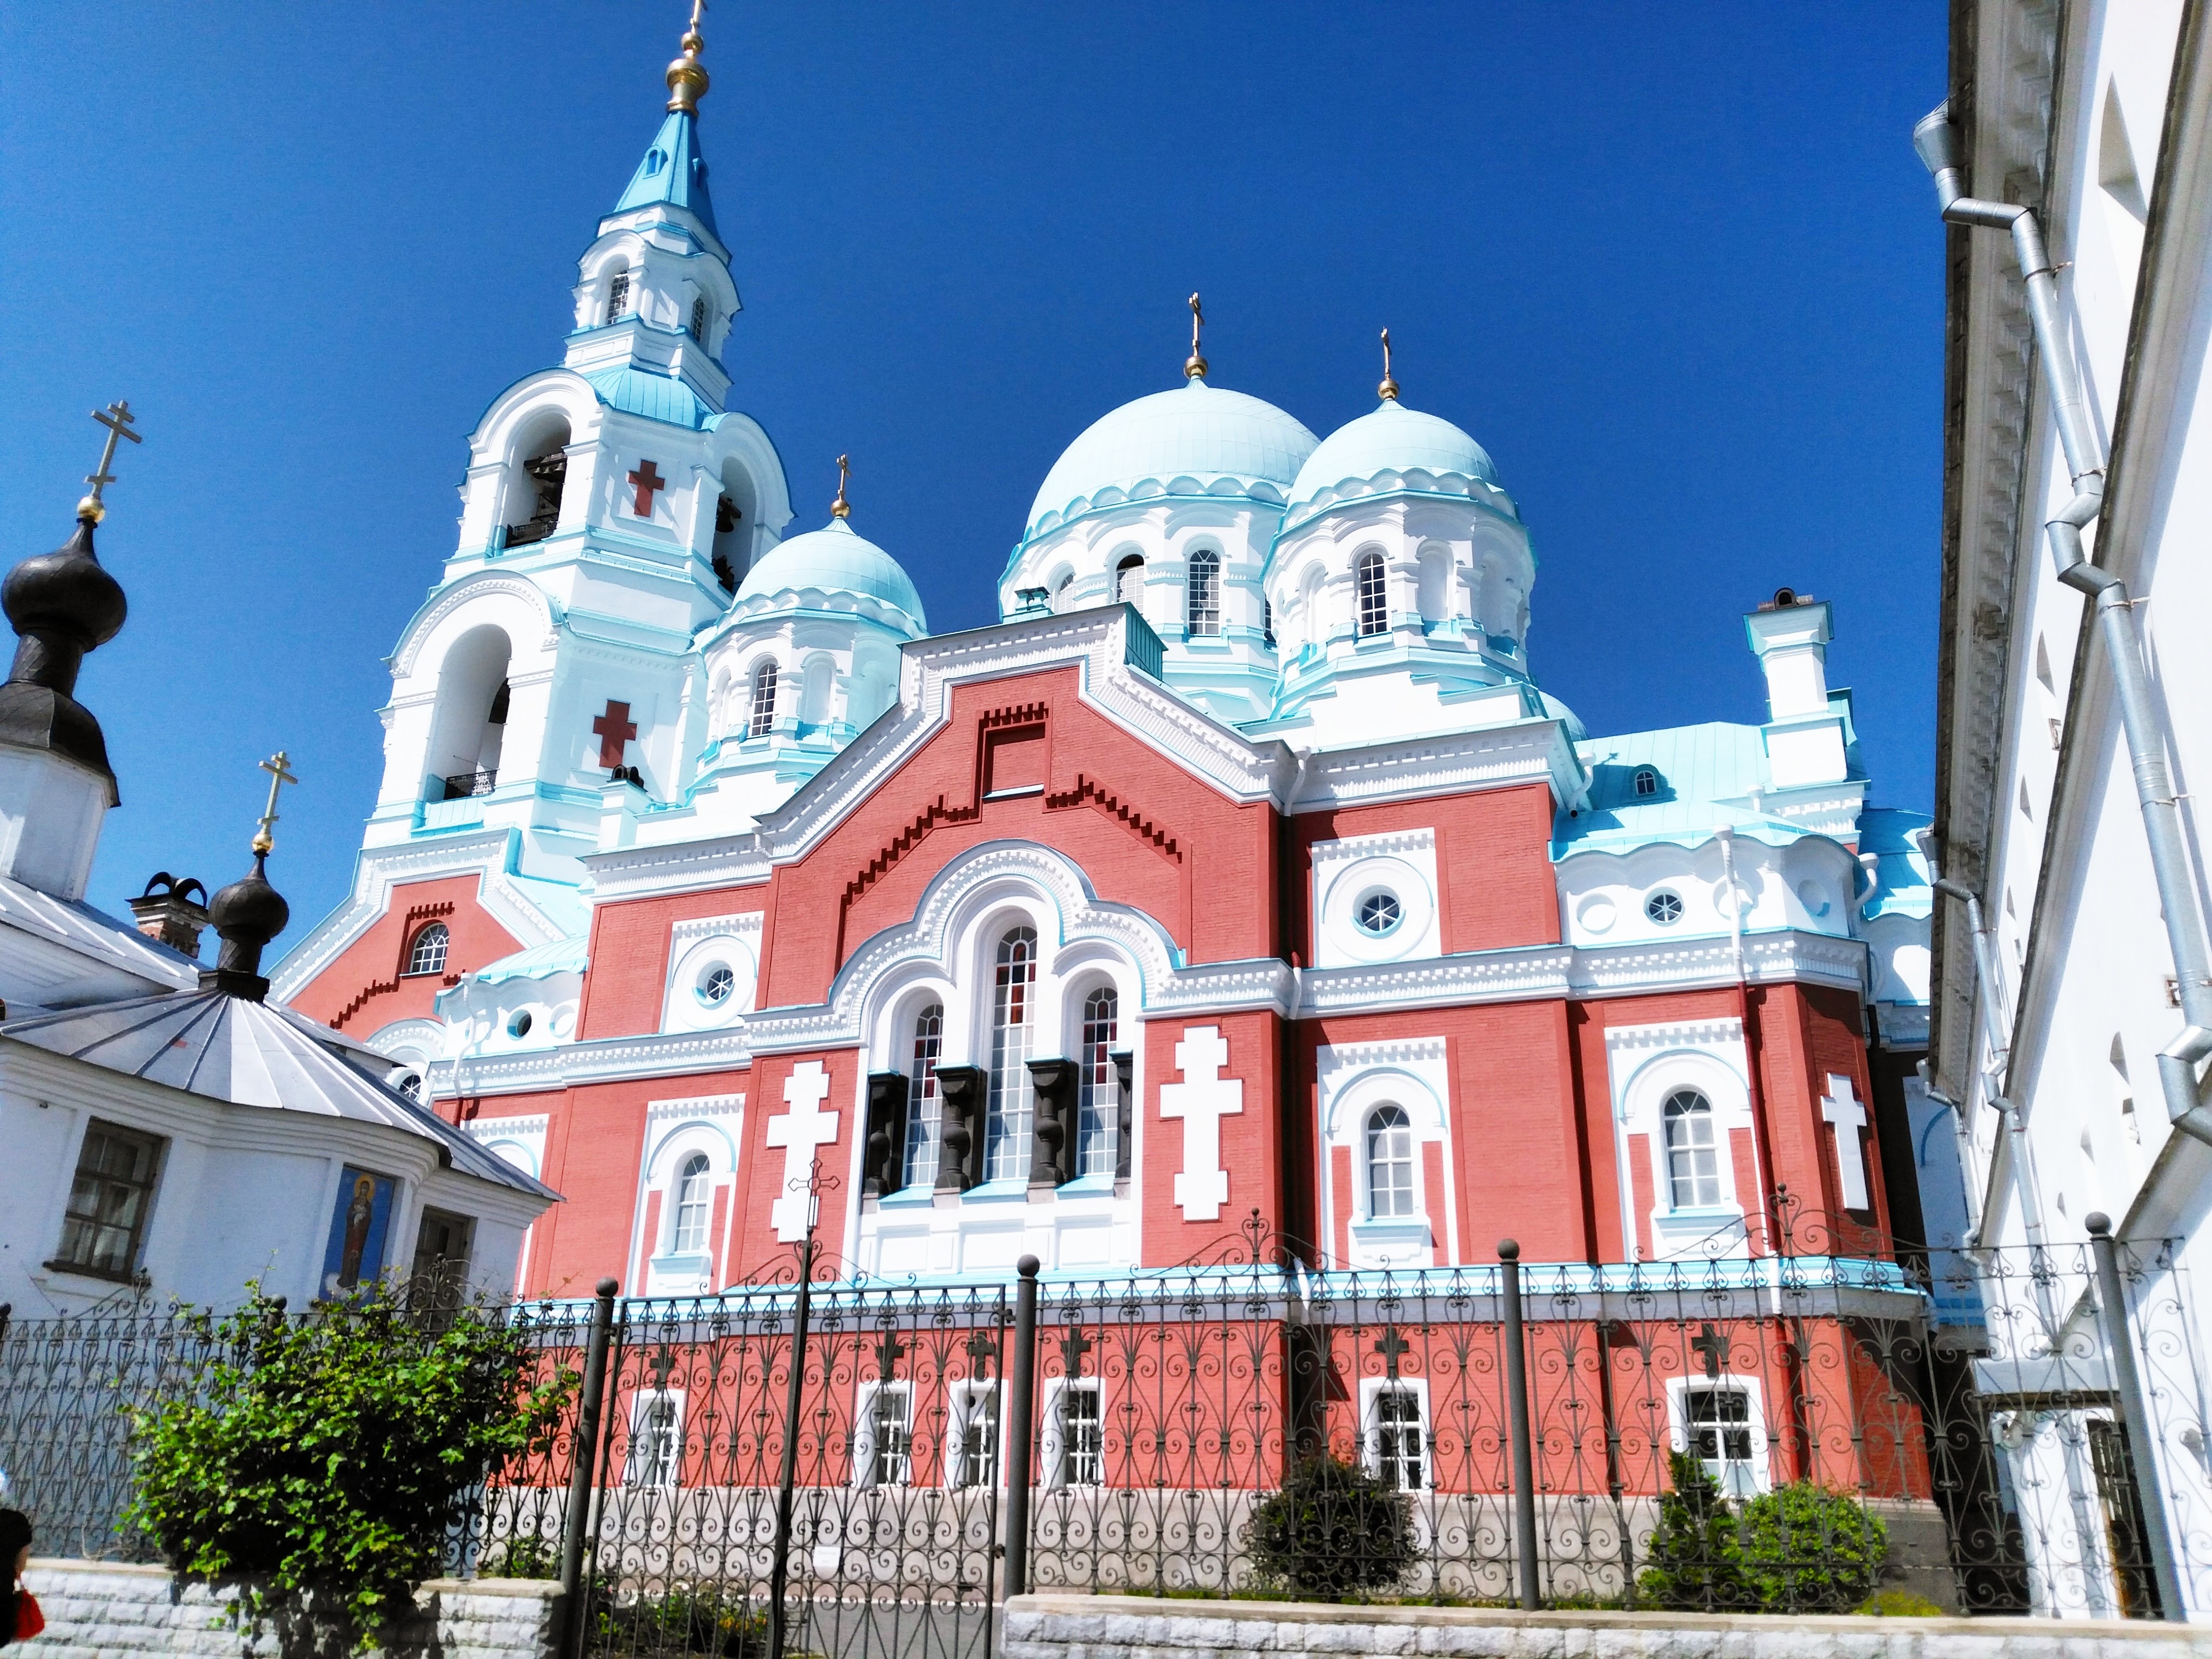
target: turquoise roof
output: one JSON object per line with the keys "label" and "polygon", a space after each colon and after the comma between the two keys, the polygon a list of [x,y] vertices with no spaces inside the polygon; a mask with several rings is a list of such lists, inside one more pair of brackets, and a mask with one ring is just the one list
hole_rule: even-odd
{"label": "turquoise roof", "polygon": [[833,519],[826,527],[784,540],[750,569],[738,588],[735,602],[767,598],[787,591],[813,588],[855,593],[892,605],[905,612],[926,632],[926,618],[918,593],[906,573],[887,552],[855,533],[843,519]]}
{"label": "turquoise roof", "polygon": [[604,404],[620,410],[696,430],[702,428],[710,415],[707,407],[683,381],[626,365],[590,373],[585,376]]}
{"label": "turquoise roof", "polygon": [[698,146],[695,117],[690,111],[671,111],[613,211],[618,215],[659,204],[689,210],[719,241],[708,185],[708,168]]}
{"label": "turquoise roof", "polygon": [[1346,424],[1320,443],[1305,459],[1290,489],[1288,498],[1293,513],[1326,490],[1350,481],[1368,482],[1383,475],[1419,471],[1434,476],[1457,475],[1501,488],[1493,461],[1473,438],[1447,420],[1407,408],[1395,399],[1384,399],[1376,410]]}
{"label": "turquoise roof", "polygon": [[[1236,493],[1277,504],[1317,441],[1297,419],[1265,401],[1243,393],[1209,386],[1202,378],[1192,378],[1181,388],[1141,397],[1108,413],[1079,434],[1054,465],[1035,499],[1028,520],[1031,531],[1050,514],[1069,516],[1108,488],[1134,495],[1217,492],[1212,487],[1225,480],[1238,485]],[[1170,490],[1176,480],[1188,480],[1183,490]]]}
{"label": "turquoise roof", "polygon": [[[1716,722],[1593,739],[1579,749],[1591,781],[1587,805],[1576,817],[1561,811],[1555,823],[1553,856],[1668,841],[1691,846],[1703,842],[1723,823],[1737,832],[1778,846],[1808,833],[1800,826],[1759,812],[1748,804],[1752,790],[1766,787],[1768,777],[1761,727]],[[1655,793],[1638,795],[1636,774],[1647,769],[1654,774]]]}
{"label": "turquoise roof", "polygon": [[588,966],[588,936],[578,936],[534,946],[498,959],[471,975],[480,983],[492,984],[516,979],[542,979],[564,973],[580,973]]}
{"label": "turquoise roof", "polygon": [[1859,852],[1875,855],[1875,890],[1863,903],[1862,914],[1869,918],[1893,913],[1925,918],[1933,914],[1933,894],[1927,862],[1916,836],[1932,825],[1929,815],[1893,808],[1867,808],[1858,818]]}

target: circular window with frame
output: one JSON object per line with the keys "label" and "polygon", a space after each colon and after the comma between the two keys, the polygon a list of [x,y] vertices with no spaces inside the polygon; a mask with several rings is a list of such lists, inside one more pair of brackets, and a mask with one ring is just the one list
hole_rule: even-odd
{"label": "circular window with frame", "polygon": [[532,1029],[534,1017],[527,1009],[517,1012],[508,1020],[507,1027],[507,1035],[513,1039],[520,1039],[527,1036]]}
{"label": "circular window with frame", "polygon": [[1353,921],[1361,933],[1371,938],[1383,938],[1395,931],[1404,920],[1404,908],[1396,893],[1389,889],[1378,887],[1367,891],[1356,901],[1353,908]]}
{"label": "circular window with frame", "polygon": [[1656,926],[1668,927],[1679,922],[1684,912],[1684,903],[1680,895],[1670,889],[1661,889],[1648,896],[1644,907],[1646,918]]}
{"label": "circular window with frame", "polygon": [[733,969],[726,963],[715,962],[702,969],[695,983],[695,994],[702,1006],[715,1007],[726,1003],[734,991],[735,977]]}

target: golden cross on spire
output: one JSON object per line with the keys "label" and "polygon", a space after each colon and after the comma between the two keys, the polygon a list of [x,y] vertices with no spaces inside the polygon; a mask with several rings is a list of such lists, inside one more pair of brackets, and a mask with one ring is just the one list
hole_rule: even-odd
{"label": "golden cross on spire", "polygon": [[842,520],[849,517],[850,507],[847,496],[847,485],[849,474],[848,456],[841,453],[836,461],[840,477],[838,490],[830,509],[833,519]]}
{"label": "golden cross on spire", "polygon": [[77,505],[77,517],[96,525],[103,520],[106,511],[101,495],[106,483],[116,481],[111,469],[118,438],[136,443],[143,442],[143,435],[130,428],[135,421],[126,400],[109,404],[106,412],[93,411],[91,417],[109,429],[101,459],[95,473],[85,478],[93,489]]}
{"label": "golden cross on spire", "polygon": [[279,791],[285,783],[297,785],[301,781],[289,770],[287,751],[280,750],[269,759],[258,763],[259,768],[272,774],[266,811],[259,821],[259,829],[252,843],[252,850],[258,855],[264,856],[274,849],[274,842],[270,829],[278,819],[277,805]]}
{"label": "golden cross on spire", "polygon": [[1183,368],[1187,379],[1202,379],[1207,372],[1208,363],[1200,352],[1200,331],[1204,321],[1200,295],[1194,291],[1189,297],[1188,304],[1192,314],[1191,354]]}
{"label": "golden cross on spire", "polygon": [[666,109],[696,113],[697,100],[708,90],[709,78],[699,58],[705,44],[700,30],[707,0],[694,0],[690,22],[679,43],[682,54],[669,64],[665,79],[672,94]]}
{"label": "golden cross on spire", "polygon": [[1386,401],[1393,401],[1398,398],[1400,389],[1392,374],[1390,336],[1389,330],[1386,327],[1380,331],[1383,357],[1383,377],[1378,387],[1380,397]]}

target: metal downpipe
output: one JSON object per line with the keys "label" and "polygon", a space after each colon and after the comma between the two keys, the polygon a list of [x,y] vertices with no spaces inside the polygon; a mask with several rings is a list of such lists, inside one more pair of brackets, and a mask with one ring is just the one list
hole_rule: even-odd
{"label": "metal downpipe", "polygon": [[2167,739],[2150,698],[2145,654],[2124,583],[2087,561],[2082,533],[2102,513],[2105,460],[2088,417],[2060,319],[2054,270],[2033,211],[2024,206],[1965,197],[1957,133],[1945,100],[1915,126],[1912,142],[1934,180],[1943,219],[1953,223],[2009,230],[2014,241],[2057,430],[2076,494],[2045,526],[2058,580],[2091,597],[2110,659],[2185,1023],[2183,1031],[2159,1054],[2159,1073],[2170,1122],[2179,1132],[2212,1146],[2212,1112],[2200,1100],[2196,1066],[2212,1053],[2212,954],[2197,896],[2166,758]]}

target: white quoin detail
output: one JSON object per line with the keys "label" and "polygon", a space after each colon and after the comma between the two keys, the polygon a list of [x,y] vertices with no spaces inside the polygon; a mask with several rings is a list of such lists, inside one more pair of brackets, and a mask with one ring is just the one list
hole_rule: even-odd
{"label": "white quoin detail", "polygon": [[1175,1050],[1176,1063],[1186,1081],[1162,1085],[1160,1111],[1162,1121],[1183,1121],[1183,1170],[1174,1176],[1173,1201],[1182,1208],[1186,1220],[1214,1220],[1228,1199],[1229,1178],[1220,1158],[1220,1119],[1243,1112],[1243,1085],[1239,1079],[1221,1078],[1220,1072],[1229,1060],[1229,1048],[1216,1026],[1188,1027]]}
{"label": "white quoin detail", "polygon": [[1831,1073],[1827,1078],[1828,1091],[1822,1102],[1823,1116],[1833,1129],[1843,1201],[1847,1210],[1863,1211],[1871,1207],[1862,1152],[1862,1132],[1867,1121],[1863,1105],[1856,1100],[1850,1078]]}
{"label": "white quoin detail", "polygon": [[817,1149],[837,1140],[839,1113],[821,1109],[830,1091],[830,1081],[821,1061],[807,1061],[797,1066],[784,1083],[783,1099],[791,1110],[768,1120],[764,1144],[786,1150],[782,1191],[771,1206],[771,1221],[780,1242],[802,1241],[809,1229],[812,1203],[811,1173]]}

